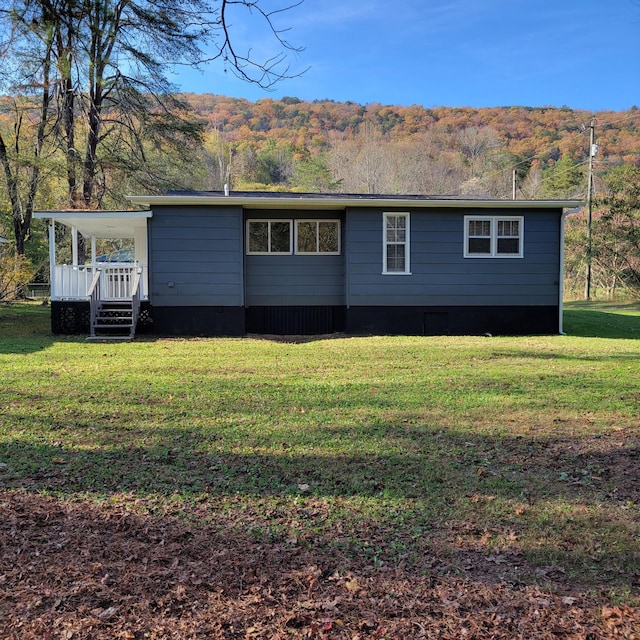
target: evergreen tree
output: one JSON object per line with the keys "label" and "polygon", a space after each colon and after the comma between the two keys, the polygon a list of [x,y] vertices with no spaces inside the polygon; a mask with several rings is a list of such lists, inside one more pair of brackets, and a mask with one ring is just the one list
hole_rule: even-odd
{"label": "evergreen tree", "polygon": [[541,192],[541,197],[562,198],[568,198],[581,197],[584,193],[586,181],[582,165],[574,160],[571,156],[564,154],[556,162],[553,166],[545,171],[543,177],[543,184]]}
{"label": "evergreen tree", "polygon": [[606,290],[609,297],[612,297],[618,288],[623,287],[636,293],[640,292],[640,167],[627,164],[613,168],[605,179],[606,195],[596,202],[599,212],[594,221],[593,230],[593,258],[597,267],[596,274],[600,286]]}

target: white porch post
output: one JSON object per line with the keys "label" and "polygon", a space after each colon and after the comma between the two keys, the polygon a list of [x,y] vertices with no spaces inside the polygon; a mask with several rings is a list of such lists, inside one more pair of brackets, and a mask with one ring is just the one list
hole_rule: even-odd
{"label": "white porch post", "polygon": [[51,299],[57,296],[57,284],[55,280],[56,253],[55,240],[55,219],[51,219],[49,225],[48,231],[49,239],[49,251],[50,273],[50,295]]}
{"label": "white porch post", "polygon": [[72,228],[72,265],[77,267],[78,263],[78,230],[74,225]]}
{"label": "white porch post", "polygon": [[143,266],[142,279],[142,291],[145,298],[148,294],[148,248],[147,227],[146,220],[143,228],[137,227],[134,230],[134,260],[139,264]]}
{"label": "white porch post", "polygon": [[135,246],[134,250],[135,254],[134,257],[135,261],[145,264],[149,261],[148,260],[147,231],[146,224],[143,228],[137,227],[134,230],[134,238]]}

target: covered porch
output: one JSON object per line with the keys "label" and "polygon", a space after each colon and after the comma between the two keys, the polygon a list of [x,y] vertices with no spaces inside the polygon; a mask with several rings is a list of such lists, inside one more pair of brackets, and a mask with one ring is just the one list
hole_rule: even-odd
{"label": "covered porch", "polygon": [[[49,219],[49,239],[51,300],[89,300],[90,288],[96,274],[100,274],[101,284],[101,293],[104,299],[111,299],[131,298],[131,286],[133,273],[140,272],[140,291],[141,299],[148,299],[148,260],[147,221],[152,215],[152,211],[42,211],[34,214],[34,218]],[[131,239],[134,243],[131,261],[122,261],[98,260],[97,251],[97,239]],[[72,248],[71,263],[58,263],[55,224],[62,224],[70,229],[72,238]],[[78,264],[78,236],[80,232],[90,244],[90,253],[86,264]]]}
{"label": "covered porch", "polygon": [[[42,211],[33,215],[38,219],[49,219],[49,252],[52,313],[57,308],[62,318],[74,316],[72,324],[76,327],[76,332],[83,332],[83,326],[93,337],[99,329],[113,334],[116,329],[128,329],[132,338],[135,329],[141,302],[148,300],[148,254],[147,221],[152,215],[152,211]],[[59,249],[56,244],[56,227],[59,223],[71,231],[71,262],[58,262]],[[133,240],[133,249],[129,252],[116,252],[117,255],[97,255],[97,245],[99,239],[114,240]],[[83,265],[79,259],[78,240],[79,233],[86,239],[89,256]],[[51,320],[55,323],[54,313]]]}

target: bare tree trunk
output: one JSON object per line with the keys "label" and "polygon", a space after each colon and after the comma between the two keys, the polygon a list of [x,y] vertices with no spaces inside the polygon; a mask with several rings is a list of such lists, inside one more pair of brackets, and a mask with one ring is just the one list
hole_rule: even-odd
{"label": "bare tree trunk", "polygon": [[28,232],[25,228],[22,204],[19,194],[18,187],[18,182],[10,163],[9,156],[6,144],[0,133],[0,161],[2,164],[9,196],[11,204],[16,250],[19,255],[24,255],[25,248],[24,245]]}
{"label": "bare tree trunk", "polygon": [[[37,127],[35,144],[28,174],[26,201],[24,204],[20,194],[18,171],[12,168],[8,150],[4,139],[0,133],[0,163],[2,164],[12,209],[12,213],[16,253],[20,255],[25,255],[25,244],[30,236],[32,219],[40,180],[42,155],[45,141],[46,129],[49,114],[50,96],[51,42],[49,42],[43,61],[42,93],[40,105],[39,121]],[[16,121],[14,126],[15,136],[14,148],[17,162],[26,162],[21,156],[22,113],[16,110]]]}
{"label": "bare tree trunk", "polygon": [[70,208],[77,208],[79,203],[77,183],[75,137],[75,116],[74,112],[75,104],[75,93],[73,87],[71,78],[64,78],[62,85],[63,98],[62,101],[62,115],[65,133],[65,146],[66,166],[68,190],[68,200]]}
{"label": "bare tree trunk", "polygon": [[97,161],[97,157],[96,153],[99,142],[100,124],[100,114],[92,98],[89,110],[89,128],[85,154],[83,173],[83,182],[82,199],[83,203],[86,208],[91,208],[92,204],[95,187],[95,180]]}

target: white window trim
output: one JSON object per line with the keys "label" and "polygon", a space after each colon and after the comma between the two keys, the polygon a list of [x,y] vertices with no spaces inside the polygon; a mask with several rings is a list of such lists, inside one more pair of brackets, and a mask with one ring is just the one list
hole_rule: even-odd
{"label": "white window trim", "polygon": [[[473,215],[466,215],[464,219],[464,258],[496,258],[500,259],[519,258],[524,258],[524,216],[495,216]],[[498,239],[497,231],[498,225],[498,221],[519,221],[519,253],[498,253],[497,249]],[[490,221],[490,253],[471,253],[468,251],[469,241],[469,221]]]}
{"label": "white window trim", "polygon": [[[382,239],[383,253],[382,270],[382,274],[395,276],[412,275],[410,269],[410,212],[383,212]],[[387,248],[389,243],[387,241],[387,219],[390,217],[402,217],[406,218],[405,255],[405,271],[387,271]]]}
{"label": "white window trim", "polygon": [[[247,255],[293,255],[293,219],[246,219],[246,251]],[[270,250],[271,244],[271,224],[287,222],[289,223],[289,240],[290,250],[286,252],[276,252],[271,250],[264,252],[250,251],[250,234],[249,229],[252,222],[268,223],[268,245]]]}
{"label": "white window trim", "polygon": [[[314,255],[324,256],[333,255],[341,255],[341,229],[340,220],[335,218],[331,219],[302,219],[295,219],[295,224],[294,247],[296,255],[303,255],[307,256]],[[315,223],[317,224],[322,222],[333,223],[337,225],[338,249],[336,252],[323,252],[319,251],[311,252],[298,251],[298,225],[301,223]],[[317,247],[318,236],[316,232],[316,245]],[[318,230],[318,226],[316,226],[316,231]]]}

